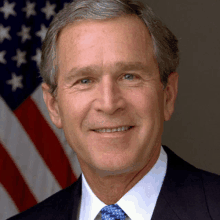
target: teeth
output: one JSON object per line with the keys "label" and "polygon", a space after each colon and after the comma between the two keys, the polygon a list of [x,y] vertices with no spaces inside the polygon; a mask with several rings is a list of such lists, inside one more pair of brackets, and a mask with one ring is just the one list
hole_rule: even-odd
{"label": "teeth", "polygon": [[132,127],[128,126],[126,127],[122,127],[110,129],[106,128],[108,129],[103,129],[95,130],[95,131],[104,133],[105,132],[109,133],[114,132],[125,131],[129,129],[130,128]]}

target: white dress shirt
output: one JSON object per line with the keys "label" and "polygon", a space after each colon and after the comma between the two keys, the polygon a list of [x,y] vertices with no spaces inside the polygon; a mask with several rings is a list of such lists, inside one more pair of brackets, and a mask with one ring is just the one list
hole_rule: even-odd
{"label": "white dress shirt", "polygon": [[[157,161],[150,171],[132,188],[115,204],[118,204],[128,216],[125,220],[150,220],[152,216],[161,188],[166,173],[167,163],[167,155],[162,147],[161,148],[160,154]],[[101,201],[93,192],[87,182],[83,174],[82,175],[82,192],[81,203],[79,213],[79,220],[101,220],[101,215],[100,210],[107,205]]]}

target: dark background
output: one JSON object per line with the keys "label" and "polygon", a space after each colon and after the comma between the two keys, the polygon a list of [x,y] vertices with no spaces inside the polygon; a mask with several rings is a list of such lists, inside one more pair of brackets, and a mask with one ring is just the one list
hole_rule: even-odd
{"label": "dark background", "polygon": [[194,165],[205,170],[220,174],[220,85],[219,87],[220,78],[220,0],[141,0],[149,5],[160,18],[177,37],[179,41],[180,55],[180,64],[177,70],[179,74],[179,90],[174,113],[170,122],[165,122],[163,139],[162,143],[170,147],[176,153],[184,159]]}

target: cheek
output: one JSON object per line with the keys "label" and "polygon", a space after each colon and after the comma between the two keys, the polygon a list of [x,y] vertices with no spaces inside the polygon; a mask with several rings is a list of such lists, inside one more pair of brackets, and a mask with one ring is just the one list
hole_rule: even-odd
{"label": "cheek", "polygon": [[130,94],[130,99],[129,101],[132,106],[132,108],[135,112],[139,121],[139,125],[141,125],[139,133],[139,137],[141,141],[144,136],[147,140],[150,136],[157,135],[158,132],[160,132],[163,121],[163,102],[162,95],[161,91],[154,88],[145,88],[134,93],[134,92]]}
{"label": "cheek", "polygon": [[61,108],[60,109],[61,115],[61,119],[63,123],[64,131],[65,129],[72,130],[76,130],[77,133],[77,129],[81,128],[82,124],[82,123],[88,112],[91,101],[89,100],[92,100],[88,97],[89,96],[82,93],[80,94],[73,93],[75,94],[68,94],[64,96],[61,97],[62,102],[60,104]]}
{"label": "cheek", "polygon": [[158,113],[158,111],[161,106],[160,105],[160,100],[159,102],[158,97],[159,99],[157,91],[154,90],[149,88],[143,88],[145,89],[136,90],[135,92],[131,92],[129,95],[128,100],[139,116],[139,117],[143,119],[148,118],[154,116],[157,111]]}

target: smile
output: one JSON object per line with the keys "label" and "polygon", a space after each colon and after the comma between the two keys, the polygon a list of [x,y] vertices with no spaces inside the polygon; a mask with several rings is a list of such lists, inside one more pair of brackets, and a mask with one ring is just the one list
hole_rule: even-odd
{"label": "smile", "polygon": [[133,127],[131,126],[125,126],[127,127],[123,127],[113,128],[114,129],[107,128],[95,130],[94,131],[102,133],[110,133],[117,132],[126,131],[130,129],[131,128]]}

